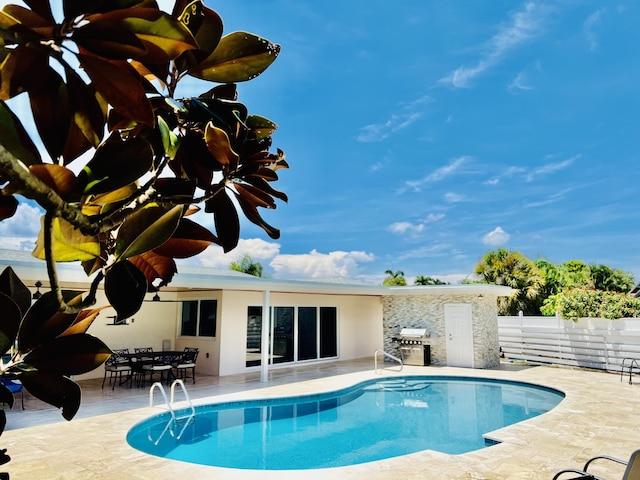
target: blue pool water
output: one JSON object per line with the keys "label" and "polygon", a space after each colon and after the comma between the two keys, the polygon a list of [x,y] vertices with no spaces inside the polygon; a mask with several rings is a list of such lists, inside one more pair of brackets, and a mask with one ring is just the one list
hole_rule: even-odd
{"label": "blue pool water", "polygon": [[494,443],[482,436],[486,433],[544,413],[555,407],[565,396],[559,391],[523,383],[455,377],[408,376],[390,379],[371,380],[340,391],[323,394],[274,399],[234,402],[197,407],[194,416],[190,409],[177,412],[175,422],[168,412],[150,418],[134,426],[127,435],[127,441],[134,448],[153,455],[198,464],[243,469],[280,470],[328,468],[363,463],[428,450],[459,454],[482,448]]}

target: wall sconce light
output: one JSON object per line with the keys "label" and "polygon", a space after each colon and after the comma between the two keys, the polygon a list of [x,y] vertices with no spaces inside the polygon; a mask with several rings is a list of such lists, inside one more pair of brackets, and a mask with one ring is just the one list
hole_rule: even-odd
{"label": "wall sconce light", "polygon": [[35,300],[39,299],[42,295],[42,294],[39,290],[42,286],[43,285],[41,281],[39,281],[39,280],[35,282],[36,292],[33,293],[32,298],[34,300]]}
{"label": "wall sconce light", "polygon": [[482,300],[484,298],[483,295],[484,294],[479,294],[478,297],[479,300]]}
{"label": "wall sconce light", "polygon": [[161,299],[158,293],[156,292],[154,296],[152,297],[152,301],[155,302],[160,302],[161,300]]}

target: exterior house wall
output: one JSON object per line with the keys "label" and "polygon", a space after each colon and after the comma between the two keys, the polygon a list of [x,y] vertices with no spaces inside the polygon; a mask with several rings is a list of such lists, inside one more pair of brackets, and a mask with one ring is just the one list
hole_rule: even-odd
{"label": "exterior house wall", "polygon": [[[128,348],[132,353],[135,347],[151,347],[155,350],[162,350],[164,340],[170,340],[172,349],[177,335],[176,326],[176,319],[179,313],[178,309],[179,303],[162,301],[164,302],[145,302],[139,312],[127,320],[127,325],[112,325],[113,321],[111,317],[116,315],[115,310],[108,308],[102,311],[86,332],[99,338],[112,350]],[[82,375],[73,376],[74,380],[81,380],[95,378],[101,378],[104,374],[104,367],[100,365],[97,369]],[[108,300],[101,289],[97,294],[97,300],[96,305],[109,305]],[[163,300],[169,300],[172,296],[162,293]]]}
{"label": "exterior house wall", "polygon": [[[383,312],[379,297],[371,296],[349,296],[271,292],[270,297],[270,306],[324,306],[337,307],[338,315],[338,355],[341,360],[360,358],[366,356],[373,356],[374,351],[382,346],[382,326],[380,320]],[[219,327],[220,335],[220,362],[219,375],[229,375],[247,372],[245,351],[247,328],[247,306],[263,306],[263,292],[231,291],[225,290],[222,295],[222,307]],[[258,370],[260,367],[254,367],[250,370]]]}
{"label": "exterior house wall", "polygon": [[383,316],[384,350],[396,356],[401,357],[399,345],[392,340],[398,337],[402,328],[426,328],[430,335],[429,342],[431,350],[431,365],[447,365],[447,359],[444,308],[445,304],[454,304],[467,303],[472,305],[473,350],[474,364],[476,368],[491,368],[499,365],[500,360],[497,319],[497,297],[492,295],[463,295],[451,293],[432,295],[383,295]]}

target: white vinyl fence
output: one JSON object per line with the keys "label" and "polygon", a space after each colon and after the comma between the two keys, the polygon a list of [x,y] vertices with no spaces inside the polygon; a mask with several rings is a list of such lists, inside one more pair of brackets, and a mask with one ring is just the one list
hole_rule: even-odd
{"label": "white vinyl fence", "polygon": [[545,363],[584,367],[620,372],[623,364],[627,367],[634,361],[640,366],[640,318],[628,318],[612,320],[599,318],[584,318],[576,322],[564,320],[558,317],[508,316],[500,316],[498,319],[500,347],[505,358],[513,360],[522,360],[538,363]]}

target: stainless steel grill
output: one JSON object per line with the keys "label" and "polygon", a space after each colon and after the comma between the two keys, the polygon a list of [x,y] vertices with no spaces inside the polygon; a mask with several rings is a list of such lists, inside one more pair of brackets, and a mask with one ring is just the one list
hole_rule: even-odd
{"label": "stainless steel grill", "polygon": [[424,366],[430,364],[430,346],[428,342],[429,334],[425,328],[403,328],[397,341],[400,345],[400,349],[402,357],[403,363],[407,365],[413,365]]}

